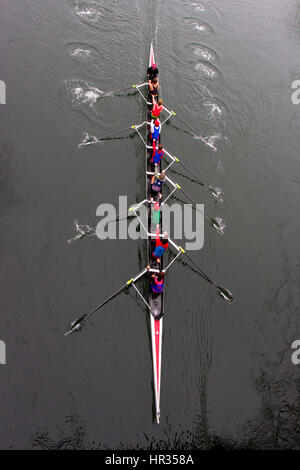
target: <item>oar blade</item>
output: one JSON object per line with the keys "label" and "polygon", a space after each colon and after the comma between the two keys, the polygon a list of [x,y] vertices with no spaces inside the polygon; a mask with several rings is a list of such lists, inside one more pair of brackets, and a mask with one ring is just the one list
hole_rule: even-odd
{"label": "oar blade", "polygon": [[220,286],[217,286],[217,292],[220,297],[225,301],[229,303],[232,303],[234,299],[232,294],[229,290],[224,288]]}
{"label": "oar blade", "polygon": [[78,144],[78,148],[80,149],[85,148],[83,147],[90,145],[97,144],[101,141],[95,136],[91,136],[86,131],[83,135],[82,141]]}
{"label": "oar blade", "polygon": [[68,239],[67,242],[68,244],[72,244],[73,243],[80,238],[81,238],[83,237],[76,236],[71,239]]}
{"label": "oar blade", "polygon": [[84,315],[79,318],[75,320],[71,323],[71,328],[63,335],[66,336],[67,336],[74,332],[75,332],[80,330],[82,321],[85,319],[86,315]]}
{"label": "oar blade", "polygon": [[223,197],[222,190],[220,188],[216,187],[209,186],[209,190],[210,190],[212,195],[216,200],[217,202],[222,203],[223,203]]}
{"label": "oar blade", "polygon": [[213,228],[220,234],[224,234],[225,232],[226,225],[223,221],[221,217],[209,217]]}

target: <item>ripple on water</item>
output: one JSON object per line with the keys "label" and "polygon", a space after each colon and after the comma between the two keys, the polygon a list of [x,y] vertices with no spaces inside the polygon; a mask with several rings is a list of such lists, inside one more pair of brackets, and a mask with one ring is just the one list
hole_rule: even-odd
{"label": "ripple on water", "polygon": [[194,2],[190,3],[189,2],[189,6],[193,8],[196,11],[200,12],[204,12],[205,10],[205,8],[203,4],[199,4],[198,2],[198,4]]}
{"label": "ripple on water", "polygon": [[89,72],[95,74],[99,74],[99,72],[103,72],[103,59],[96,48],[90,45],[82,43],[71,43],[66,46],[65,51],[68,56],[73,60],[80,64]]}
{"label": "ripple on water", "polygon": [[202,60],[209,62],[214,62],[217,60],[217,56],[215,52],[210,48],[204,45],[197,43],[189,43],[191,44],[187,44],[187,47],[192,50],[193,56]]}
{"label": "ripple on water", "polygon": [[79,110],[85,113],[90,117],[98,117],[99,113],[96,106],[97,101],[99,97],[103,95],[103,91],[102,91],[88,83],[87,81],[76,79],[66,80],[63,84],[60,89],[60,94],[63,100],[67,105],[73,109]]}
{"label": "ripple on water", "polygon": [[93,48],[95,52],[97,50],[86,44],[75,43],[71,43],[66,46],[66,54],[71,58],[75,60],[80,62],[85,61],[85,59],[90,57],[92,54],[92,50]]}
{"label": "ripple on water", "polygon": [[300,111],[296,111],[291,117],[289,121],[289,125],[288,126],[290,131],[289,136],[290,134],[289,145],[289,150],[294,159],[294,161],[300,162],[299,152],[300,138]]}
{"label": "ripple on water", "polygon": [[218,173],[223,174],[227,171],[226,170],[224,166],[224,162],[223,164],[222,160],[220,160],[217,162],[217,166],[216,168]]}
{"label": "ripple on water", "polygon": [[79,19],[85,23],[92,25],[97,24],[102,17],[103,17],[104,13],[101,7],[101,3],[97,0],[74,0],[74,8],[75,12]]}
{"label": "ripple on water", "polygon": [[198,94],[200,90],[201,95],[204,97],[214,98],[215,94],[214,90],[207,86],[206,84],[199,82],[199,80],[195,81],[194,80],[193,87]]}
{"label": "ripple on water", "polygon": [[299,40],[300,38],[300,7],[299,2],[292,2],[287,6],[286,11],[286,23],[288,31],[289,36],[295,39]]}
{"label": "ripple on water", "polygon": [[212,18],[210,17],[215,16],[218,18],[220,17],[218,11],[215,7],[203,0],[201,3],[191,2],[189,1],[185,2],[185,6],[191,10],[196,13],[198,13],[201,18],[206,17]]}
{"label": "ripple on water", "polygon": [[14,170],[13,166],[14,162],[14,148],[10,140],[4,139],[2,136],[0,139],[0,160],[1,164],[0,179],[0,213],[2,213],[2,210],[11,210],[11,202],[16,203],[17,201],[13,192],[15,187],[11,183],[14,178],[13,172]]}
{"label": "ripple on water", "polygon": [[184,20],[190,27],[192,31],[195,31],[204,34],[208,35],[214,32],[213,28],[206,22],[202,20],[198,20],[192,17],[185,17]]}
{"label": "ripple on water", "polygon": [[202,118],[208,120],[219,120],[224,119],[225,110],[225,106],[220,103],[214,98],[212,99],[203,101],[202,105],[204,109],[202,113]]}
{"label": "ripple on water", "polygon": [[300,111],[295,111],[289,121],[289,129],[291,129],[297,135],[299,135],[300,129]]}
{"label": "ripple on water", "polygon": [[207,62],[201,61],[194,66],[194,68],[200,78],[211,79],[215,79],[220,77],[221,76],[221,72],[215,67],[211,65],[208,65]]}

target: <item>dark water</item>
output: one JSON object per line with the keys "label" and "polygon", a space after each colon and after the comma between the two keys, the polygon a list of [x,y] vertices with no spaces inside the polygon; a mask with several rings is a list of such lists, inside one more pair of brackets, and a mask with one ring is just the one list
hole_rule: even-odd
{"label": "dark water", "polygon": [[[0,32],[1,78],[7,85],[7,105],[1,105],[0,152],[0,252],[1,304],[0,337],[7,345],[7,364],[0,366],[0,448],[213,448],[299,449],[300,369],[291,363],[291,342],[300,338],[299,309],[299,181],[300,107],[291,103],[292,82],[300,78],[300,3],[293,0],[167,1],[49,1],[5,0],[1,2]],[[65,241],[73,235],[73,220],[94,224],[96,207],[103,202],[117,203],[119,194],[127,194],[129,202],[142,199],[144,189],[143,148],[137,138],[116,140],[78,150],[83,131],[98,137],[143,120],[143,107],[138,95],[99,99],[99,93],[143,81],[151,40],[155,47],[165,102],[205,136],[214,136],[217,153],[176,128],[178,121],[163,129],[168,148],[185,160],[206,183],[223,187],[226,202],[218,207],[187,179],[180,180],[187,191],[205,205],[206,213],[223,216],[228,229],[222,237],[206,226],[204,249],[193,255],[214,280],[230,288],[236,298],[233,305],[225,305],[210,287],[180,263],[170,273],[167,286],[163,352],[161,407],[162,418],[160,426],[152,424],[152,367],[147,312],[134,295],[117,297],[82,333],[66,338],[62,335],[72,319],[92,308],[139,269],[140,243],[133,241],[104,241],[92,238],[68,246]]]}

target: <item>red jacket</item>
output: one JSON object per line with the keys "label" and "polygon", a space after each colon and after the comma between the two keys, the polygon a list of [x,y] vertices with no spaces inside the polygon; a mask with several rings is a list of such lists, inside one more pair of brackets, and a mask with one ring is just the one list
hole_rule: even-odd
{"label": "red jacket", "polygon": [[152,112],[152,116],[154,116],[158,118],[163,109],[163,105],[158,106],[158,104],[156,103],[153,108]]}
{"label": "red jacket", "polygon": [[160,236],[159,235],[159,230],[157,227],[156,234],[156,241],[155,248],[159,246],[161,246],[165,248],[166,250],[168,247],[168,241],[165,243],[163,243]]}

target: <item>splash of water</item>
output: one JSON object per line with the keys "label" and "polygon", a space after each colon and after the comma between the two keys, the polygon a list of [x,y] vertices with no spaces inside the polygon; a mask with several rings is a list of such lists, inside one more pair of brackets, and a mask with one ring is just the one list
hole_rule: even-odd
{"label": "splash of water", "polygon": [[216,230],[219,234],[224,234],[225,232],[226,225],[221,217],[213,217],[215,218],[211,218],[211,221],[212,225]]}
{"label": "splash of water", "polygon": [[196,47],[193,52],[195,56],[200,57],[205,60],[208,61],[214,61],[215,58],[214,57],[212,53],[206,49],[201,47]]}
{"label": "splash of water", "polygon": [[209,107],[209,114],[212,119],[214,119],[221,116],[223,112],[221,107],[215,103],[210,102],[208,103],[204,103],[204,107],[205,105],[208,109]]}
{"label": "splash of water", "polygon": [[87,49],[82,49],[84,48],[76,47],[78,48],[74,48],[71,52],[70,50],[70,55],[74,57],[78,57],[87,56],[91,55],[91,50]]}
{"label": "splash of water", "polygon": [[100,142],[101,142],[97,137],[93,136],[90,136],[87,132],[83,134],[83,140],[78,144],[78,148],[80,149],[85,147],[86,146],[99,143]]}
{"label": "splash of water", "polygon": [[84,104],[88,104],[91,108],[95,104],[98,98],[103,95],[102,91],[95,87],[91,87],[87,89],[81,86],[76,86],[76,87],[72,89],[73,102],[75,101],[80,102]]}
{"label": "splash of water", "polygon": [[75,12],[78,17],[85,22],[94,23],[103,15],[99,7],[99,3],[94,0],[77,0],[75,3]]}
{"label": "splash of water", "polygon": [[88,225],[83,225],[79,224],[76,220],[74,222],[76,234],[73,238],[68,240],[68,244],[70,244],[76,241],[77,240],[82,238],[86,236],[94,235],[95,233],[95,228]]}
{"label": "splash of water", "polygon": [[222,135],[218,134],[217,135],[213,135],[209,137],[208,136],[204,137],[197,135],[193,136],[195,140],[199,140],[209,147],[214,151],[217,151],[217,147],[215,145],[215,141],[220,139]]}
{"label": "splash of water", "polygon": [[212,192],[213,197],[215,197],[217,201],[217,202],[222,203],[224,199],[223,198],[223,194],[221,189],[217,187],[213,187],[209,186],[209,188]]}
{"label": "splash of water", "polygon": [[193,10],[199,11],[203,11],[201,12],[205,11],[205,9],[203,5],[202,4],[198,4],[193,2],[194,3],[192,3],[189,5],[195,9]]}
{"label": "splash of water", "polygon": [[199,63],[195,65],[195,69],[200,75],[209,79],[213,79],[213,78],[217,77],[217,71],[215,70],[211,67],[204,63],[200,63],[202,62]]}

